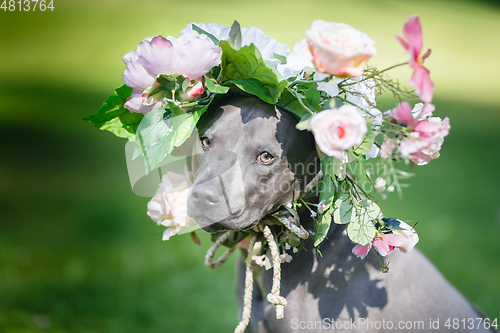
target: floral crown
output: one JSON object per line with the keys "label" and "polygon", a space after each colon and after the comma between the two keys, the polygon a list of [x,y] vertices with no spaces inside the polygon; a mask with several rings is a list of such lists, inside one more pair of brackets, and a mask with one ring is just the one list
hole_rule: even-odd
{"label": "floral crown", "polygon": [[[285,226],[285,232],[277,235],[282,261],[292,260],[286,251],[293,247],[295,253],[303,247],[302,239],[313,237],[316,248],[324,240],[332,222],[346,225],[346,234],[355,244],[352,252],[363,259],[371,249],[384,257],[396,248],[408,253],[419,240],[413,227],[399,219],[383,217],[370,192],[378,192],[385,198],[385,192],[401,191],[401,180],[411,175],[396,168],[395,162],[403,161],[408,166],[423,165],[438,157],[441,146],[450,129],[449,119],[434,118],[432,100],[434,87],[424,62],[431,52],[422,52],[422,29],[418,16],[411,16],[403,27],[403,36],[395,36],[407,53],[408,61],[381,70],[365,65],[376,52],[373,39],[346,24],[316,20],[306,32],[307,38],[294,45],[293,50],[264,34],[261,29],[240,27],[236,21],[230,28],[223,25],[198,23],[188,24],[179,38],[156,36],[146,38],[122,58],[127,68],[123,73],[124,85],[115,90],[97,113],[86,118],[99,128],[135,142],[134,157],[144,156],[146,174],[157,168],[164,159],[189,138],[200,118],[214,101],[231,92],[253,95],[260,99],[290,112],[299,120],[297,129],[312,131],[321,161],[321,171],[307,187],[305,196],[319,195],[319,205],[314,205],[301,198],[269,216],[267,223],[277,221]],[[195,223],[187,216],[185,206],[191,181],[188,174],[179,176],[169,171],[162,179],[160,187],[148,205],[148,215],[157,223],[168,227],[164,234],[164,240]],[[414,90],[407,91],[395,80],[386,77],[386,71],[399,66],[409,66],[413,73],[409,81]],[[397,103],[393,109],[382,112],[376,107],[376,98],[385,92],[392,93]],[[297,208],[306,205],[315,221],[314,230],[305,230],[300,224]],[[264,265],[268,256],[257,253],[252,262]],[[377,170],[369,167],[369,159],[377,159]],[[422,102],[413,106],[406,100],[418,98]],[[228,245],[228,236],[215,242]],[[389,268],[379,260],[385,273]],[[193,231],[193,240],[199,241]]]}

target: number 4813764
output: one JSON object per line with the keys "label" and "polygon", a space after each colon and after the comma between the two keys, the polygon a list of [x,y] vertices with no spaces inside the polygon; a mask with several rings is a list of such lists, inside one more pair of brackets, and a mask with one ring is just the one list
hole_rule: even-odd
{"label": "number 4813764", "polygon": [[19,1],[11,0],[4,0],[0,8],[6,11],[37,11],[35,10],[45,11],[49,8],[52,12],[54,9],[53,0],[51,0],[47,5],[47,1],[43,0],[17,0]]}

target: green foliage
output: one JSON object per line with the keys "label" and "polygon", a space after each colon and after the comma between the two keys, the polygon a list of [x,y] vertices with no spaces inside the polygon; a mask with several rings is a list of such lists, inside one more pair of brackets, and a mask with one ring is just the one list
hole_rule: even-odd
{"label": "green foliage", "polygon": [[235,20],[232,25],[229,34],[229,41],[233,46],[236,50],[240,49],[242,44],[242,40],[241,29],[239,23]]}
{"label": "green foliage", "polygon": [[217,94],[225,94],[229,91],[229,87],[222,86],[215,83],[206,75],[205,76],[205,80],[207,88],[208,89],[210,93]]}
{"label": "green foliage", "polygon": [[368,130],[366,135],[365,135],[361,144],[353,148],[353,152],[358,155],[364,155],[369,152],[372,147],[375,140],[373,132],[373,131],[368,125]]}
{"label": "green foliage", "polygon": [[348,194],[342,194],[334,203],[334,213],[333,215],[335,223],[340,224],[346,224],[352,221],[355,216],[355,212],[351,203],[350,198]]}
{"label": "green foliage", "polygon": [[215,45],[217,45],[219,44],[219,40],[214,36],[206,31],[200,28],[194,24],[192,24],[193,31],[194,30],[198,32],[198,33],[206,35],[213,41]]}
{"label": "green foliage", "polygon": [[96,114],[84,118],[84,120],[92,122],[95,127],[108,131],[119,137],[126,138],[133,141],[135,136],[136,131],[144,115],[141,113],[132,113],[124,107],[125,102],[132,92],[132,88],[124,85],[115,90],[103,104]]}
{"label": "green foliage", "polygon": [[[237,50],[227,41],[221,41],[219,44],[223,51],[221,63],[222,72],[220,81],[222,85],[229,83],[234,84],[247,93],[252,94],[271,104],[277,104],[281,94],[288,83],[280,75],[272,66],[267,64],[262,58],[260,53],[254,45],[245,46]],[[247,79],[255,79],[248,83],[242,82]],[[259,86],[256,81],[261,85]]]}
{"label": "green foliage", "polygon": [[309,110],[301,104],[299,100],[295,96],[289,89],[283,91],[278,102],[278,106],[290,112],[299,119],[308,114],[311,114]]}
{"label": "green foliage", "polygon": [[305,96],[306,100],[310,105],[315,106],[319,105],[321,98],[319,91],[317,89],[317,85],[313,84],[315,85],[311,85],[306,91]]}
{"label": "green foliage", "polygon": [[347,233],[349,237],[352,241],[361,245],[361,246],[365,246],[371,242],[375,236],[376,230],[371,220],[359,219],[361,220],[353,221],[347,225]]}

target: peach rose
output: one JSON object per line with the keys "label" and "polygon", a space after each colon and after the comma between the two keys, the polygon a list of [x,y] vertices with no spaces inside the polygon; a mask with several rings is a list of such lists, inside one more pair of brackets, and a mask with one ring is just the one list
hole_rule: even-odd
{"label": "peach rose", "polygon": [[356,76],[361,75],[363,71],[361,67],[367,60],[376,54],[376,50],[374,46],[374,42],[370,37],[346,24],[340,23],[328,22],[321,20],[317,20],[312,23],[310,30],[305,31],[310,41],[308,41],[312,59],[318,71],[327,73],[336,76]]}

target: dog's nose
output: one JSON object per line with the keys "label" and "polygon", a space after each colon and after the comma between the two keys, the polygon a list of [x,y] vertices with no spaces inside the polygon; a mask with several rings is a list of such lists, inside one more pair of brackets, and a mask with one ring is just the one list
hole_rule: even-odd
{"label": "dog's nose", "polygon": [[222,196],[222,194],[217,187],[210,184],[200,184],[193,187],[191,194],[192,199],[200,208],[206,206],[215,204],[219,202]]}

